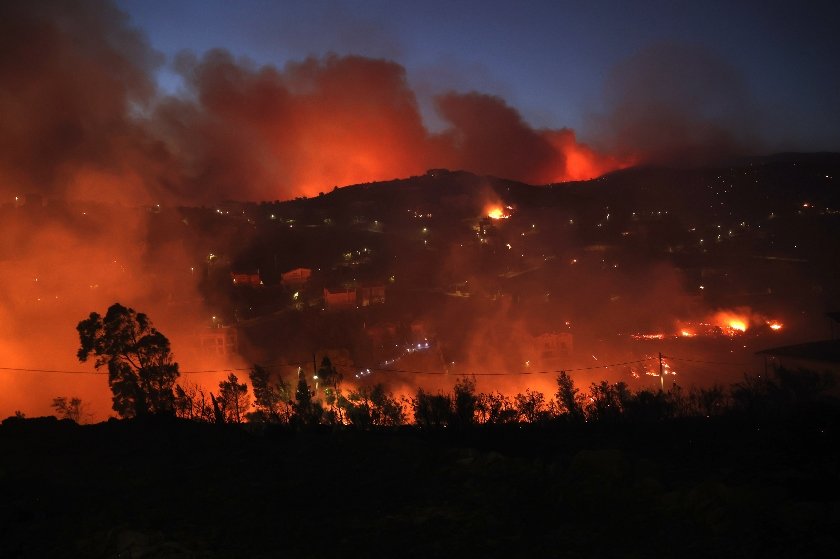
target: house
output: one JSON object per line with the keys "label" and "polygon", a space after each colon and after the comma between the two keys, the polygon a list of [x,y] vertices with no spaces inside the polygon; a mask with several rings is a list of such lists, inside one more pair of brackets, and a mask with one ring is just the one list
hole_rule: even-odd
{"label": "house", "polygon": [[763,356],[773,365],[792,370],[805,369],[819,372],[830,371],[840,374],[840,340],[824,340],[813,342],[784,346],[762,350],[755,354]]}
{"label": "house", "polygon": [[533,348],[540,361],[544,363],[554,363],[567,357],[572,353],[573,347],[573,337],[571,333],[567,332],[547,332],[533,338]]}
{"label": "house", "polygon": [[281,280],[283,284],[292,287],[297,287],[305,285],[309,280],[313,271],[308,268],[296,268],[281,274]]}
{"label": "house", "polygon": [[831,333],[831,339],[771,348],[756,352],[756,354],[764,357],[766,366],[770,364],[792,370],[804,369],[819,372],[829,371],[840,375],[840,339],[835,339],[835,324],[840,323],[840,312],[829,312],[825,315],[830,319]]}
{"label": "house", "polygon": [[231,276],[233,284],[243,286],[258,286],[262,285],[259,270],[254,271],[231,271]]}
{"label": "house", "polygon": [[380,304],[385,302],[385,288],[382,284],[377,286],[362,287],[357,290],[358,300],[360,306],[369,306],[375,304]]}
{"label": "house", "polygon": [[238,353],[238,337],[237,330],[232,327],[219,326],[205,329],[199,334],[200,345],[202,353],[209,356],[231,356]]}
{"label": "house", "polygon": [[356,308],[357,304],[357,294],[356,289],[348,289],[337,291],[331,291],[325,288],[324,291],[324,299],[325,305],[328,310],[334,310]]}

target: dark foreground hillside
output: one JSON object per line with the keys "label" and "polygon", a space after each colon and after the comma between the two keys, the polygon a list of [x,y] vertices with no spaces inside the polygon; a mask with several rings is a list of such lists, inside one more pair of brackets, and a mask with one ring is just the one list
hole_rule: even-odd
{"label": "dark foreground hillside", "polygon": [[628,425],[482,428],[466,432],[405,430],[368,432],[264,430],[171,421],[157,423],[113,422],[81,427],[67,421],[7,419],[0,429],[0,556],[7,557],[715,557],[840,557],[840,485],[836,414],[821,414],[762,423],[731,419]]}

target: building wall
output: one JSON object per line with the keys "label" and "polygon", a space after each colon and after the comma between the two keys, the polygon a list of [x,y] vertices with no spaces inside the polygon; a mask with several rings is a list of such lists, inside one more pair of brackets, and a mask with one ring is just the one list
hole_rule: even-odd
{"label": "building wall", "polygon": [[244,273],[232,272],[231,274],[232,282],[237,285],[258,286],[262,284],[259,273]]}
{"label": "building wall", "polygon": [[355,289],[332,292],[327,289],[324,289],[324,300],[327,309],[333,310],[341,308],[355,308],[357,304],[357,295]]}
{"label": "building wall", "polygon": [[236,329],[231,327],[219,327],[215,328],[209,328],[200,334],[200,342],[202,353],[207,355],[226,356],[234,355],[238,353],[238,337]]}
{"label": "building wall", "polygon": [[313,270],[306,268],[297,268],[281,274],[281,280],[283,284],[294,286],[305,284],[310,278]]}

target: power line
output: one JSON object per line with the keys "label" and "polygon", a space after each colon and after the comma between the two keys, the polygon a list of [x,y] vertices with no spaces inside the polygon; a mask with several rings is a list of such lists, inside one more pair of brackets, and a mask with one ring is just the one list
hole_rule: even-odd
{"label": "power line", "polygon": [[[81,375],[107,375],[109,372],[101,371],[75,371],[69,370],[47,369],[12,367],[0,367],[0,371],[6,371],[32,373],[76,374]],[[189,374],[222,373],[234,371],[242,371],[251,370],[251,367],[245,368],[231,368],[208,370],[186,371],[179,371],[179,374]],[[264,367],[269,368],[279,366],[277,365]]]}
{"label": "power line", "polygon": [[[528,376],[601,369],[605,369],[658,360],[658,356],[616,363],[584,367],[564,368],[554,370],[509,372],[478,372],[464,373],[457,376]],[[86,375],[108,375],[106,371],[75,371],[71,370],[15,367],[0,367],[0,371],[4,371],[28,373],[40,373]],[[358,370],[367,370],[388,373],[441,376],[445,376],[451,374],[444,371],[429,371],[387,368],[383,367],[357,367]],[[250,371],[253,367],[230,367],[232,368],[179,371],[181,375],[207,374],[213,374],[237,371]],[[726,362],[701,360],[663,355],[663,358],[679,361],[704,364],[736,366],[750,366],[745,363]],[[259,366],[265,368],[296,367],[292,364],[271,364]]]}
{"label": "power line", "polygon": [[682,361],[696,363],[707,364],[722,365],[737,366],[746,367],[750,365],[746,363],[725,362],[715,361],[699,360],[686,358],[682,358],[670,356],[663,355],[663,358],[670,359],[678,361]]}
{"label": "power line", "polygon": [[648,358],[620,363],[606,365],[575,368],[566,369],[558,371],[552,371],[557,373],[562,372],[588,370],[607,368],[632,364],[644,362],[658,359],[658,357],[651,357]]}
{"label": "power line", "polygon": [[[238,368],[230,368],[209,370],[187,371],[179,371],[180,374],[196,374],[215,373],[219,373],[235,371],[250,371],[253,367],[242,367]],[[263,366],[263,368],[271,368],[275,366]]]}
{"label": "power line", "polygon": [[[473,372],[465,373],[457,376],[519,376],[549,374],[557,374],[563,372],[570,372],[588,370],[603,369],[633,364],[645,362],[658,359],[656,356],[644,359],[594,366],[541,371],[503,372]],[[373,371],[425,375],[450,375],[446,372],[434,371],[423,371],[399,369],[395,369],[380,367],[359,367],[360,370],[368,370]]]}
{"label": "power line", "polygon": [[7,367],[0,367],[0,371],[28,372],[37,373],[45,373],[68,374],[106,375],[106,372],[92,371],[74,371],[66,370],[44,369],[23,368]]}

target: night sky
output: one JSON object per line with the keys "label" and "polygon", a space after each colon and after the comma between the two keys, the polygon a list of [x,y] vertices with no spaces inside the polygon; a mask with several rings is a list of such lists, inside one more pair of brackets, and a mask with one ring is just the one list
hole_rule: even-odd
{"label": "night sky", "polygon": [[[840,8],[836,2],[672,2],[668,1],[508,2],[498,0],[402,2],[386,1],[319,1],[119,0],[118,5],[130,15],[130,21],[146,34],[152,46],[166,56],[157,78],[165,91],[175,92],[181,84],[171,65],[176,53],[186,48],[200,54],[218,46],[258,64],[282,67],[288,62],[333,53],[390,59],[405,67],[410,86],[416,93],[426,126],[435,131],[443,126],[433,107],[432,96],[448,90],[475,91],[501,96],[534,128],[572,127],[584,142],[604,143],[603,119],[616,106],[615,91],[635,87],[646,88],[641,95],[672,103],[675,96],[705,115],[731,122],[733,113],[745,114],[756,151],[840,149],[840,33],[837,24]],[[615,85],[627,69],[643,78],[640,86]]]}

